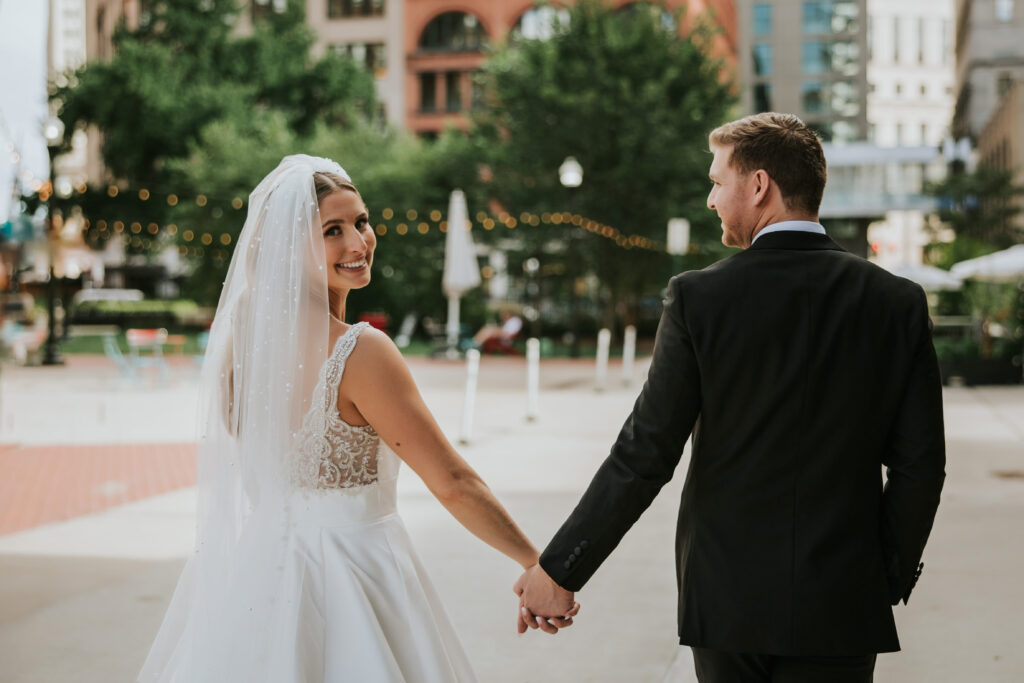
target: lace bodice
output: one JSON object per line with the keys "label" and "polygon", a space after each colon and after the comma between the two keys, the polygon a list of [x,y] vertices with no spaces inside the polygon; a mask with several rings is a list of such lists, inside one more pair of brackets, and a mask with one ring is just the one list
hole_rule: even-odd
{"label": "lace bodice", "polygon": [[339,416],[337,401],[339,387],[347,359],[354,347],[362,330],[368,325],[364,322],[352,326],[337,341],[334,349],[322,367],[314,390],[312,404],[296,440],[296,449],[293,455],[292,476],[295,486],[307,489],[349,489],[373,484],[378,478],[380,438],[371,425],[358,426],[348,424]]}

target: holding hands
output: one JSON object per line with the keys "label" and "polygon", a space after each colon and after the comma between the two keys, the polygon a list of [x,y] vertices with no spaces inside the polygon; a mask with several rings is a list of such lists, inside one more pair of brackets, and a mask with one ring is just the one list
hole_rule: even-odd
{"label": "holding hands", "polygon": [[517,632],[522,635],[528,628],[539,629],[550,634],[556,634],[558,630],[572,625],[574,616],[578,613],[580,606],[574,599],[574,593],[559,586],[543,569],[538,563],[528,568],[515,583],[513,589],[519,600],[519,609],[517,617]]}

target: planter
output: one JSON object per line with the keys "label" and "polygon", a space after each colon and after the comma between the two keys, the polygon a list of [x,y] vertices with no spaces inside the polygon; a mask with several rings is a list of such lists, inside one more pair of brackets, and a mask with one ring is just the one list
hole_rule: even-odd
{"label": "planter", "polygon": [[953,383],[961,383],[968,386],[1020,384],[1022,380],[1022,371],[1018,357],[1014,359],[996,358],[976,358],[940,360],[939,367],[943,385],[949,385],[952,378],[960,378]]}

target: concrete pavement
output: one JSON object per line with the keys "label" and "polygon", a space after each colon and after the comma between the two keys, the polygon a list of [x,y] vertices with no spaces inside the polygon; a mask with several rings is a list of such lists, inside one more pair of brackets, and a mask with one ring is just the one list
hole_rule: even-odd
{"label": "concrete pavement", "polygon": [[[40,518],[49,522],[0,535],[0,682],[130,682],[144,659],[192,542],[194,489],[165,487],[177,468],[166,466],[145,491],[132,475],[146,456],[193,440],[195,367],[183,361],[173,368],[171,384],[160,387],[125,385],[105,363],[80,361],[62,369],[4,368],[0,384],[0,459],[21,452],[17,479],[6,467],[0,493],[60,480],[37,473],[104,460],[104,445],[132,448],[153,443],[121,465],[108,457],[102,473],[63,478],[68,496],[41,495],[51,501],[67,497],[110,503]],[[462,530],[404,467],[400,503],[402,514],[483,682],[514,683],[552,679],[601,682],[693,681],[688,651],[677,646],[675,636],[674,526],[683,468],[579,596],[583,608],[576,625],[555,637],[533,632],[517,637],[511,588],[518,567]],[[1019,541],[1024,521],[1024,388],[948,389],[945,396],[949,464],[946,491],[925,557],[926,568],[909,606],[896,609],[904,652],[879,657],[876,681],[1024,681],[1024,654],[1016,645],[1024,631],[1024,548]],[[550,361],[541,366],[541,419],[526,423],[525,373],[520,359],[483,358],[473,441],[459,450],[477,468],[531,537],[541,545],[571,510],[631,408],[645,365],[641,363],[632,387],[614,381],[603,394],[593,391],[593,363]],[[464,372],[459,364],[413,359],[410,365],[428,403],[452,440],[459,430]],[[0,520],[14,497],[0,497]]]}

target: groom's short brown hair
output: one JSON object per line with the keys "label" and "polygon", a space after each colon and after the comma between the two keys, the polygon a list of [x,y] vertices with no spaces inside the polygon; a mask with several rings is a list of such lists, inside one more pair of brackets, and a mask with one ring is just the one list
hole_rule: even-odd
{"label": "groom's short brown hair", "polygon": [[731,147],[730,164],[743,175],[763,169],[778,186],[787,208],[817,215],[827,178],[826,163],[820,139],[815,132],[794,115],[781,113],[769,112],[752,115],[723,125],[710,132],[709,140],[711,147]]}

